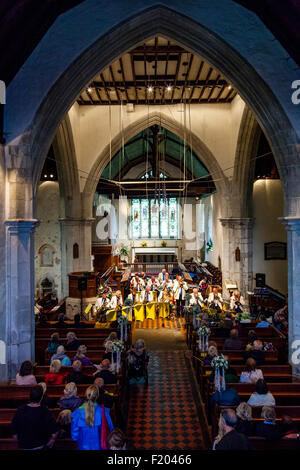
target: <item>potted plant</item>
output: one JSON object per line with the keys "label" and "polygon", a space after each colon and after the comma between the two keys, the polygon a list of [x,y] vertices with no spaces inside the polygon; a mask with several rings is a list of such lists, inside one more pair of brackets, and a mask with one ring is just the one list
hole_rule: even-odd
{"label": "potted plant", "polygon": [[129,254],[129,250],[127,246],[123,245],[122,246],[120,250],[120,252],[121,260],[122,260],[127,262],[128,260]]}
{"label": "potted plant", "polygon": [[142,247],[147,247],[147,245],[148,245],[146,241],[143,241],[141,244]]}
{"label": "potted plant", "polygon": [[167,245],[167,243],[164,239],[161,243],[162,248],[163,247],[166,247]]}

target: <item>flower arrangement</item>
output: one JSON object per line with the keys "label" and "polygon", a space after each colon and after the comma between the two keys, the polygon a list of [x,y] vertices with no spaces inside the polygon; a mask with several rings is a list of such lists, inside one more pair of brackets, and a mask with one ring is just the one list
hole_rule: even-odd
{"label": "flower arrangement", "polygon": [[127,317],[126,317],[122,315],[120,316],[119,316],[118,320],[117,320],[120,327],[121,332],[120,336],[120,340],[123,341],[123,335],[126,342],[127,338],[127,326],[128,320],[127,322]]}
{"label": "flower arrangement", "polygon": [[147,247],[148,245],[149,244],[145,241],[144,240],[141,244],[142,247]]}
{"label": "flower arrangement", "polygon": [[211,363],[211,365],[214,370],[214,382],[216,390],[220,391],[226,389],[225,376],[225,369],[228,369],[228,362],[222,354],[221,355],[214,357]]}
{"label": "flower arrangement", "polygon": [[163,247],[166,247],[167,245],[167,243],[164,239],[161,243],[162,248]]}
{"label": "flower arrangement", "polygon": [[116,353],[116,371],[118,374],[120,370],[121,358],[121,352],[125,350],[124,342],[120,340],[117,340],[113,341],[111,346],[112,354],[112,358],[111,363],[113,368],[114,366],[114,353]]}
{"label": "flower arrangement", "polygon": [[202,336],[210,336],[211,332],[210,327],[209,329],[206,325],[202,325],[202,327],[201,325],[197,331],[197,333],[199,337]]}
{"label": "flower arrangement", "polygon": [[107,286],[100,285],[98,289],[98,294],[101,298],[103,295],[103,294],[107,294],[107,297],[110,301],[112,297],[112,291],[111,287]]}
{"label": "flower arrangement", "polygon": [[203,352],[208,350],[208,337],[210,336],[211,330],[205,325],[203,325],[198,328],[197,333],[199,337],[199,349],[202,353]]}
{"label": "flower arrangement", "polygon": [[125,257],[129,257],[129,248],[127,246],[123,245],[122,246],[119,253],[120,253],[121,256]]}

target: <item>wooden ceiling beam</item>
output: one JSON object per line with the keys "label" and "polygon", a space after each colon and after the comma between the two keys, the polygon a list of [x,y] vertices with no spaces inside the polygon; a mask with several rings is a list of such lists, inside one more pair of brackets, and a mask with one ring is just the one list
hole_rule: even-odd
{"label": "wooden ceiling beam", "polygon": [[188,67],[185,73],[186,73],[184,84],[182,89],[181,98],[182,100],[187,85],[188,79],[188,78],[192,64],[194,57],[193,53],[192,55],[191,53],[190,59],[188,65]]}
{"label": "wooden ceiling beam", "polygon": [[213,71],[213,69],[214,68],[210,67],[206,78],[201,90],[200,93],[198,101],[200,103],[201,100],[206,88],[208,85],[209,80],[211,75]]}
{"label": "wooden ceiling beam", "polygon": [[135,94],[136,104],[138,104],[138,94],[136,80],[135,68],[134,57],[131,53],[130,55],[131,61],[132,75],[134,80],[134,84]]}
{"label": "wooden ceiling beam", "polygon": [[125,77],[123,63],[122,57],[121,56],[119,60],[121,72],[122,77],[123,85],[125,89],[125,93],[127,102],[129,101],[129,98],[127,90]]}
{"label": "wooden ceiling beam", "polygon": [[[112,100],[109,102],[108,100],[104,101],[103,99],[101,104],[99,101],[94,101],[94,105],[104,105],[106,106],[110,104],[113,105],[120,105],[120,102],[117,100]],[[223,98],[218,101],[214,98],[209,101],[209,103],[213,104],[218,103],[226,103],[230,102],[237,93],[236,93],[229,98]],[[173,101],[170,99],[166,99],[165,102],[166,105],[181,103],[183,101],[180,99],[173,99]],[[149,105],[155,105],[154,100],[148,99],[147,100],[143,99],[144,100],[139,100],[139,104],[141,105],[145,105],[149,103]],[[82,102],[79,98],[77,101],[79,105],[86,106],[91,106],[92,104],[90,101],[86,100],[82,100]],[[195,99],[192,99],[190,103],[193,104],[199,104],[199,98]],[[206,99],[201,99],[201,103],[208,103],[207,97]],[[162,103],[161,102],[157,100],[156,105],[161,105]],[[129,103],[133,103],[134,105],[135,101],[133,100],[129,100]]]}
{"label": "wooden ceiling beam", "polygon": [[179,54],[179,58],[177,62],[176,69],[175,78],[172,90],[171,102],[173,105],[174,96],[176,85],[178,79],[178,75],[181,62],[181,54]]}
{"label": "wooden ceiling beam", "polygon": [[217,77],[216,81],[216,85],[212,86],[209,94],[207,98],[208,102],[210,102],[211,96],[212,96],[215,89],[219,82],[220,77],[220,73]]}
{"label": "wooden ceiling beam", "polygon": [[112,66],[110,64],[109,69],[111,76],[113,84],[113,86],[115,90],[119,103],[120,104],[121,104],[121,100],[117,86],[115,80],[114,75],[112,70]]}
{"label": "wooden ceiling beam", "polygon": [[199,84],[200,80],[201,73],[204,65],[204,61],[201,61],[196,78],[195,83],[191,91],[189,99],[189,103],[191,103],[193,97],[194,91]]}
{"label": "wooden ceiling beam", "polygon": [[[228,85],[227,81],[223,79],[218,80],[218,84],[216,80],[177,80],[176,83],[177,86],[185,86],[195,87],[205,85],[209,86],[213,86],[217,84],[222,85]],[[175,80],[175,75],[170,76],[166,75],[161,75],[163,76],[158,76],[156,80],[157,86],[164,86],[170,83],[172,86],[172,80]],[[136,86],[141,87],[147,87],[149,83],[148,77],[147,75],[146,80],[139,80],[139,76],[136,76]],[[112,87],[116,86],[119,88],[124,88],[124,85],[122,81],[117,81],[113,82],[105,82],[106,87]],[[90,86],[93,87],[103,88],[104,85],[102,81],[93,81]],[[135,86],[135,81],[126,81],[125,84],[127,88]],[[155,77],[149,76],[151,82],[151,78]],[[154,83],[151,84],[154,85]]]}
{"label": "wooden ceiling beam", "polygon": [[164,53],[175,53],[180,54],[188,51],[181,47],[176,45],[172,45],[168,44],[167,46],[158,45],[157,47],[150,45],[152,46],[147,46],[145,43],[143,46],[139,46],[135,48],[130,51],[132,54],[144,54],[144,52],[149,53],[147,54]]}
{"label": "wooden ceiling beam", "polygon": [[107,89],[103,74],[101,72],[100,77],[102,81],[98,83],[102,83],[102,88],[103,86],[108,102],[108,104],[111,104],[111,100],[110,95]]}

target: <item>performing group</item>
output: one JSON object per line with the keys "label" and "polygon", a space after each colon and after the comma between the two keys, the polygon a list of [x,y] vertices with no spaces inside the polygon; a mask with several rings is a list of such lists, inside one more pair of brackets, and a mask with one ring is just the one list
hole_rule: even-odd
{"label": "performing group", "polygon": [[[134,274],[129,282],[130,292],[124,301],[120,289],[111,294],[110,290],[103,287],[100,291],[99,296],[94,306],[94,314],[98,321],[115,321],[120,314],[127,317],[129,320],[144,321],[144,319],[150,319],[155,320],[157,316],[164,319],[170,317],[183,317],[186,307],[198,306],[199,311],[209,308],[219,312],[225,309],[223,298],[218,286],[209,285],[207,278],[203,278],[200,282],[198,287],[193,287],[191,293],[189,293],[190,288],[181,274],[177,274],[173,277],[164,269],[156,276],[147,277],[143,272]],[[235,290],[230,299],[230,310],[236,312],[243,312],[244,301],[238,290]]]}

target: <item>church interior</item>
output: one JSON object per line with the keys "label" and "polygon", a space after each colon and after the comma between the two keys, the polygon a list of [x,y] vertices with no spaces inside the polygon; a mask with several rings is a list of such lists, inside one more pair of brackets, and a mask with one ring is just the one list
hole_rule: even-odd
{"label": "church interior", "polygon": [[[40,5],[30,21],[24,47],[11,59],[18,36],[12,36],[23,18],[30,18],[30,0],[17,9],[4,0],[2,34],[9,46],[1,61],[5,69],[6,99],[0,106],[0,177],[2,192],[0,208],[0,290],[3,300],[0,309],[0,450],[51,448],[55,450],[109,449],[160,450],[294,450],[299,448],[300,419],[300,373],[295,342],[300,339],[299,323],[300,263],[299,106],[291,96],[300,71],[299,49],[293,47],[300,39],[291,17],[300,19],[300,8],[287,1],[285,19],[280,9],[262,11],[256,1],[205,0],[201,6],[189,1],[147,1],[143,7],[135,2],[71,1]],[[25,404],[29,402],[49,411],[49,437],[26,436]],[[91,430],[99,427],[102,442],[94,442]],[[96,405],[89,425],[87,415],[91,402]],[[77,420],[86,415],[83,435]],[[98,407],[103,415],[97,426]]]}

